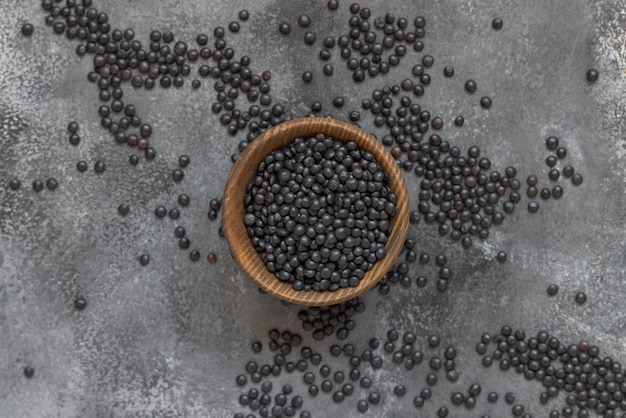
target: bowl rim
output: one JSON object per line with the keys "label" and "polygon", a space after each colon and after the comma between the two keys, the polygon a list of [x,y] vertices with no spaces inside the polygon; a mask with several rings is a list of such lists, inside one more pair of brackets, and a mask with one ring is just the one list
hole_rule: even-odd
{"label": "bowl rim", "polygon": [[[262,289],[273,296],[290,303],[308,306],[325,306],[341,303],[359,296],[376,285],[392,267],[403,248],[409,224],[409,199],[405,179],[396,161],[382,144],[374,137],[356,125],[336,119],[320,117],[306,117],[283,122],[267,130],[251,142],[239,156],[232,168],[225,184],[222,205],[222,226],[231,255],[251,280]],[[289,144],[299,137],[310,137],[320,132],[343,142],[356,142],[359,148],[374,154],[376,161],[389,176],[388,185],[397,197],[396,213],[390,221],[392,230],[385,245],[387,253],[384,258],[375,262],[372,268],[365,273],[358,286],[342,288],[335,291],[295,291],[290,283],[281,281],[267,269],[252,244],[243,221],[245,210],[243,203],[246,186],[256,173],[260,162],[265,160],[267,155]],[[248,170],[251,164],[255,170]]]}

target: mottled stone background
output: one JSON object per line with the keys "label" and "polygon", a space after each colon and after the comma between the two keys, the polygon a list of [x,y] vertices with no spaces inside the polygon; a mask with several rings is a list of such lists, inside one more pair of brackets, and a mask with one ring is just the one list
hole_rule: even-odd
{"label": "mottled stone background", "polygon": [[[158,157],[132,168],[127,160],[133,149],[118,145],[100,125],[98,87],[87,80],[93,57],[75,55],[76,42],[54,34],[44,23],[45,14],[37,0],[0,0],[0,363],[0,417],[230,417],[240,409],[235,378],[251,355],[250,342],[265,338],[270,327],[300,331],[297,310],[260,293],[230,259],[225,241],[218,237],[219,222],[207,221],[208,200],[220,196],[240,138],[231,138],[209,109],[215,97],[210,78],[195,92],[187,79],[183,89],[125,90],[124,101],[134,103],[143,120],[154,126],[151,141]],[[371,292],[362,298],[366,306],[348,340],[363,348],[370,337],[383,335],[389,327],[415,331],[422,342],[429,333],[439,333],[443,346],[456,345],[460,378],[454,385],[442,378],[422,413],[427,417],[448,401],[452,391],[465,391],[471,382],[480,381],[484,391],[473,411],[451,408],[451,416],[511,415],[502,395],[511,390],[534,416],[547,416],[548,409],[563,406],[563,397],[545,407],[537,404],[541,386],[512,372],[483,368],[473,348],[483,332],[496,333],[504,323],[533,333],[544,328],[568,343],[586,339],[620,361],[626,361],[626,250],[626,165],[625,161],[626,109],[626,7],[622,1],[404,1],[363,3],[376,17],[388,12],[410,19],[422,14],[427,21],[424,53],[434,55],[433,81],[419,103],[446,122],[441,136],[463,149],[477,144],[498,170],[514,164],[521,179],[534,172],[547,182],[545,137],[555,134],[568,149],[567,159],[585,178],[577,189],[566,180],[564,198],[542,202],[538,214],[528,214],[526,196],[502,226],[492,228],[489,239],[467,250],[438,235],[436,227],[423,222],[410,228],[418,253],[445,254],[453,273],[448,292],[435,290],[436,266],[413,264],[411,275],[427,275],[430,284],[425,289],[393,287],[388,297]],[[272,97],[295,116],[304,116],[315,99],[344,120],[374,89],[406,79],[421,56],[413,51],[388,74],[356,85],[337,56],[333,78],[323,77],[317,54],[325,33],[336,37],[347,31],[348,1],[340,0],[340,10],[330,13],[322,1],[254,1],[94,0],[94,6],[108,14],[112,28],[133,28],[145,46],[151,29],[172,30],[177,38],[192,43],[196,35],[230,23],[244,7],[251,17],[229,41],[238,56],[249,55],[256,71],[272,70]],[[412,397],[424,386],[425,364],[409,373],[389,364],[370,375],[383,395],[382,405],[370,407],[370,416],[403,417],[413,414]],[[328,396],[306,397],[304,407],[317,416],[360,416],[355,406],[364,393],[359,390],[338,406]],[[154,218],[155,206],[173,207],[180,192],[192,196],[178,221]],[[305,48],[295,19],[305,11],[313,20],[319,43],[313,48]],[[183,225],[202,260],[193,264],[174,238],[174,226]],[[318,343],[303,331],[304,342],[323,354],[327,364],[347,366],[327,353],[333,338]],[[172,182],[171,172],[183,152],[192,159],[181,184]],[[30,183],[53,176],[61,183],[56,191],[33,192]],[[67,142],[67,124],[74,120],[80,124],[81,144],[74,148]],[[304,396],[301,374],[281,374],[274,384],[289,382]],[[406,175],[413,205],[417,203],[419,181],[411,174]],[[396,382],[407,385],[406,397],[392,400],[391,389]],[[280,20],[292,22],[292,37],[283,37],[276,30]],[[472,77],[480,88],[475,95],[465,94],[462,83]],[[316,80],[306,87],[299,76],[306,69],[316,70]],[[335,95],[346,96],[346,106],[338,112],[329,104]],[[87,297],[87,309],[77,312],[72,303],[78,294]],[[487,112],[478,105],[481,95],[491,95],[494,105]],[[586,70],[593,67],[601,73],[595,84],[585,82]],[[34,23],[35,33],[27,38],[19,32],[24,21]],[[495,406],[486,402],[486,392],[497,390],[502,398]],[[548,283],[558,283],[561,291],[552,299],[545,294]],[[105,160],[108,169],[100,175],[92,171],[95,160]],[[23,184],[17,193],[8,189],[8,181],[17,176]],[[490,21],[497,16],[505,21],[502,31],[493,31]],[[464,128],[453,127],[451,121],[460,113],[467,119]],[[588,303],[576,306],[574,294],[585,290]],[[130,204],[130,215],[121,218],[116,208],[123,203]],[[150,253],[151,263],[144,268],[136,261],[142,253]],[[86,174],[75,171],[78,159],[90,162]],[[503,265],[493,258],[500,249],[509,254]],[[447,64],[456,68],[451,80],[441,73]],[[370,117],[362,118],[362,127],[376,133]],[[206,263],[207,252],[218,253],[217,265]],[[26,365],[36,369],[33,379],[23,376]],[[265,350],[258,361],[270,361]]]}

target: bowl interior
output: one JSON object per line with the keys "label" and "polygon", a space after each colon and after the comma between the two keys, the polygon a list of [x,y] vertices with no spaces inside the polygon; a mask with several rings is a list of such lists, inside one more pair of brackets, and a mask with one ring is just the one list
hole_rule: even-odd
{"label": "bowl interior", "polygon": [[[365,131],[349,123],[328,118],[302,118],[282,123],[266,131],[253,141],[241,154],[231,170],[226,183],[223,197],[222,216],[223,229],[232,255],[247,275],[260,287],[269,293],[290,303],[313,306],[322,306],[341,303],[356,297],[370,289],[389,271],[403,247],[409,223],[409,208],[408,195],[405,180],[396,162],[383,145]],[[353,141],[362,149],[371,152],[375,157],[377,162],[389,176],[389,187],[397,195],[396,214],[390,221],[392,229],[385,246],[387,253],[383,259],[377,261],[361,280],[358,286],[343,288],[333,291],[295,291],[289,283],[281,281],[266,268],[248,236],[243,220],[245,209],[243,203],[247,185],[255,176],[259,165],[270,153],[286,146],[298,137],[310,137],[318,133],[321,133],[344,142]]]}

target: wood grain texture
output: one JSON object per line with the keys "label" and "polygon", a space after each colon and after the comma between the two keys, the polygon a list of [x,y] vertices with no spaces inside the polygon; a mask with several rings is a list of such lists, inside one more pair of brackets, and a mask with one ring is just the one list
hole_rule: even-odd
{"label": "wood grain texture", "polygon": [[[380,142],[363,130],[349,123],[328,118],[315,117],[298,119],[282,123],[266,131],[252,142],[241,154],[231,170],[226,183],[223,197],[222,216],[223,228],[232,256],[248,276],[260,287],[272,295],[291,303],[310,306],[325,306],[344,302],[358,296],[375,286],[382,277],[388,272],[399,255],[404,244],[409,224],[409,202],[407,189],[403,175],[394,159]],[[246,186],[255,175],[259,165],[270,153],[286,146],[298,137],[310,137],[318,133],[323,133],[328,136],[344,142],[354,141],[362,149],[372,153],[378,163],[389,176],[389,187],[397,195],[396,214],[391,220],[392,231],[385,246],[387,253],[384,258],[376,262],[361,280],[358,286],[339,289],[333,292],[327,291],[295,291],[289,283],[280,281],[265,266],[247,234],[243,220],[245,209],[243,204]]]}

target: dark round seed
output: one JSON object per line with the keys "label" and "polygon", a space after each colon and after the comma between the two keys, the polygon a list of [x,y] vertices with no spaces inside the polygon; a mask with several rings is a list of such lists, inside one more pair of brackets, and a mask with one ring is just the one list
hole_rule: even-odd
{"label": "dark round seed", "polygon": [[480,104],[482,108],[489,109],[492,105],[492,101],[490,97],[486,96],[485,96],[480,99]]}
{"label": "dark round seed", "polygon": [[44,186],[43,182],[40,180],[36,180],[32,182],[32,187],[35,192],[39,192],[43,190]]}
{"label": "dark round seed", "polygon": [[31,36],[34,32],[34,26],[30,23],[24,23],[22,26],[21,31],[24,36]]}
{"label": "dark round seed", "polygon": [[470,93],[472,93],[476,92],[477,89],[477,85],[475,81],[470,79],[471,80],[467,80],[465,84],[465,90]]}
{"label": "dark round seed", "polygon": [[50,191],[54,191],[58,186],[58,182],[57,180],[53,178],[49,178],[46,182],[46,186]]}
{"label": "dark round seed", "polygon": [[505,395],[504,399],[506,403],[510,405],[514,404],[516,399],[515,395],[511,392],[506,392]]}
{"label": "dark round seed", "polygon": [[279,25],[279,32],[282,34],[286,35],[290,33],[291,31],[291,27],[289,23],[285,22],[281,22]]}
{"label": "dark round seed", "polygon": [[228,27],[231,32],[235,33],[239,32],[240,28],[240,24],[238,22],[234,21],[230,22]]}
{"label": "dark round seed", "polygon": [[398,385],[394,387],[394,394],[399,397],[404,396],[406,393],[406,389],[404,385]]}
{"label": "dark round seed", "polygon": [[190,162],[190,157],[187,155],[181,155],[179,158],[178,163],[179,161],[179,166],[182,168],[184,168],[188,166]]}
{"label": "dark round seed", "polygon": [[166,216],[167,215],[167,211],[165,207],[161,206],[158,206],[155,210],[155,215],[160,218],[162,218]]}
{"label": "dark round seed", "polygon": [[200,252],[197,250],[192,250],[189,255],[191,261],[198,261],[200,258]]}
{"label": "dark round seed", "polygon": [[586,294],[583,292],[578,292],[577,294],[576,292],[575,299],[576,303],[580,304],[584,304],[586,302],[587,298]]}
{"label": "dark round seed", "polygon": [[306,32],[304,36],[304,42],[309,45],[310,45],[314,44],[316,40],[316,36],[315,33],[311,32]]}
{"label": "dark round seed", "polygon": [[149,263],[150,259],[150,257],[148,254],[144,254],[140,256],[139,261],[141,265],[145,266]]}
{"label": "dark round seed", "polygon": [[74,303],[74,307],[78,310],[83,310],[85,309],[87,305],[87,301],[86,300],[83,296],[79,296],[79,297],[75,299]]}
{"label": "dark round seed", "polygon": [[23,372],[26,378],[32,378],[33,377],[35,372],[34,368],[28,366],[24,368]]}
{"label": "dark round seed", "polygon": [[122,216],[124,216],[128,214],[129,212],[129,206],[124,204],[122,204],[118,206],[118,213]]}
{"label": "dark round seed", "polygon": [[492,27],[494,30],[498,30],[502,29],[503,25],[503,22],[501,18],[494,18],[492,22]]}
{"label": "dark round seed", "polygon": [[344,98],[342,97],[335,97],[332,101],[332,103],[335,107],[340,108],[344,106]]}
{"label": "dark round seed", "polygon": [[550,284],[547,288],[547,292],[549,296],[554,296],[558,293],[559,289],[558,285],[554,284]]}
{"label": "dark round seed", "polygon": [[259,341],[255,341],[251,344],[251,348],[253,352],[258,353],[262,351],[262,343]]}
{"label": "dark round seed", "polygon": [[515,416],[521,416],[524,412],[524,408],[521,404],[517,404],[512,407],[512,414]]}
{"label": "dark round seed", "polygon": [[358,411],[364,413],[365,411],[366,413],[369,408],[369,404],[367,400],[360,400],[357,404],[357,409]]}
{"label": "dark round seed", "polygon": [[558,180],[560,176],[560,173],[558,169],[551,169],[548,174],[549,178],[554,181]]}
{"label": "dark round seed", "polygon": [[98,160],[94,165],[94,171],[97,173],[102,173],[104,172],[106,168],[106,164],[102,161]]}
{"label": "dark round seed", "polygon": [[496,257],[499,262],[505,262],[507,258],[507,253],[503,251],[499,251]]}
{"label": "dark round seed", "polygon": [[207,261],[211,264],[215,264],[217,261],[217,255],[214,253],[208,253],[207,257]]}
{"label": "dark round seed", "polygon": [[546,147],[550,150],[556,150],[558,146],[559,142],[558,138],[554,136],[551,136],[546,139]]}
{"label": "dark round seed", "polygon": [[571,178],[572,184],[573,184],[577,186],[583,183],[583,179],[582,175],[578,173],[574,173]]}
{"label": "dark round seed", "polygon": [[586,78],[588,82],[594,82],[598,80],[599,76],[599,72],[595,69],[589,69],[586,74]]}
{"label": "dark round seed", "polygon": [[175,169],[172,173],[173,180],[176,182],[181,182],[184,176],[184,172],[183,171],[179,169]]}
{"label": "dark round seed", "polygon": [[182,194],[178,196],[178,203],[182,206],[188,206],[190,202],[190,198],[189,196],[185,194]]}
{"label": "dark round seed", "polygon": [[450,66],[445,66],[443,72],[445,77],[452,77],[454,74],[454,68]]}
{"label": "dark round seed", "polygon": [[531,213],[536,213],[539,209],[540,207],[538,202],[536,201],[532,201],[528,203],[528,211]]}
{"label": "dark round seed", "polygon": [[298,25],[302,27],[306,27],[310,26],[311,22],[312,22],[309,16],[304,14],[302,15],[300,15],[298,19]]}
{"label": "dark round seed", "polygon": [[371,392],[368,396],[368,400],[371,404],[375,404],[375,405],[379,403],[381,399],[380,394],[377,392]]}

